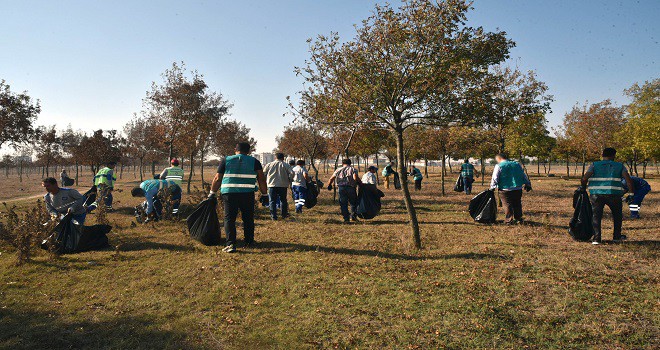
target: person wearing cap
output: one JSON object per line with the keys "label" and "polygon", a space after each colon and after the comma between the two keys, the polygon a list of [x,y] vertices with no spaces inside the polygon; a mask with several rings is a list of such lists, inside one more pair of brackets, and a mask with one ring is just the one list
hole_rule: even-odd
{"label": "person wearing cap", "polygon": [[237,143],[234,155],[228,156],[221,160],[216,174],[212,183],[209,198],[214,198],[217,191],[221,192],[224,209],[224,228],[227,239],[223,253],[234,253],[236,249],[236,219],[240,210],[242,216],[246,248],[257,246],[254,238],[255,226],[254,222],[255,200],[254,192],[258,188],[261,193],[260,203],[264,206],[268,204],[266,178],[261,163],[255,158],[249,155],[252,146],[246,142]]}
{"label": "person wearing cap", "polygon": [[[117,179],[113,172],[117,162],[111,161],[106,163],[106,166],[98,171],[94,178],[94,185],[99,189],[105,188],[105,196],[104,203],[107,210],[112,210],[113,195],[112,194],[114,188],[114,184]],[[102,198],[97,198],[97,202],[93,204],[97,207],[98,201]]]}
{"label": "person wearing cap", "polygon": [[305,160],[298,160],[295,167],[292,169],[293,173],[292,188],[293,195],[295,203],[295,207],[296,213],[302,213],[305,205],[307,194],[307,183],[311,181],[311,179],[305,166]]}
{"label": "person wearing cap", "polygon": [[369,184],[378,185],[377,176],[376,177],[377,168],[374,166],[369,166],[368,170],[362,177],[361,182],[364,184]]}
{"label": "person wearing cap", "polygon": [[[184,170],[179,167],[180,164],[178,158],[173,158],[170,162],[171,166],[163,170],[159,176],[159,179],[164,180],[169,180],[174,182],[177,186],[181,187],[184,176]],[[180,190],[179,193],[178,198],[171,198],[174,202],[173,205],[172,214],[177,215],[182,196]]]}
{"label": "person wearing cap", "polygon": [[[356,189],[357,185],[361,183],[361,181],[356,170],[351,165],[351,159],[345,159],[341,162],[343,166],[335,171],[330,179],[329,178],[328,190],[332,190],[332,185],[335,181],[338,188],[340,209],[343,217],[344,223],[350,223],[350,220],[357,221],[357,215],[358,197]],[[348,207],[350,203],[351,209],[350,214]]]}

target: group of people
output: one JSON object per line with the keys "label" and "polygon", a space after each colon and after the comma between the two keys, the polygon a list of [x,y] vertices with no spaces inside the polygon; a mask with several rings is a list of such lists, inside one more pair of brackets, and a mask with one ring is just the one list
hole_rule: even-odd
{"label": "group of people", "polygon": [[[236,220],[240,211],[242,217],[246,246],[255,246],[254,233],[255,190],[261,193],[260,201],[263,206],[268,206],[272,220],[289,218],[288,205],[289,190],[294,201],[296,214],[303,213],[310,185],[315,185],[302,160],[286,163],[284,154],[278,153],[275,160],[263,166],[257,159],[249,155],[251,146],[247,143],[238,143],[234,154],[221,160],[211,186],[209,198],[214,198],[220,192],[224,207],[224,226],[227,238],[225,252],[236,252]],[[589,190],[593,208],[594,244],[601,244],[601,224],[604,207],[608,206],[612,210],[614,223],[614,241],[618,242],[627,238],[621,232],[623,195],[627,192],[632,193],[624,199],[629,205],[632,218],[639,218],[640,207],[645,196],[652,189],[644,179],[630,176],[622,163],[615,161],[616,149],[606,148],[603,152],[601,161],[595,162],[588,169],[581,180],[581,186]],[[112,209],[112,193],[116,179],[114,172],[115,162],[110,162],[96,173],[92,190],[102,188],[104,194],[91,203],[86,203],[88,198],[74,189],[58,186],[57,180],[51,177],[44,179],[42,184],[47,192],[44,199],[48,211],[55,220],[69,213],[77,223],[83,224],[87,214],[98,206],[98,202],[102,201],[107,209]],[[507,154],[501,153],[495,156],[497,163],[493,171],[489,189],[498,190],[505,213],[505,224],[512,225],[523,221],[522,199],[523,191],[532,191],[532,185],[521,164],[508,158]],[[162,206],[157,205],[160,191],[164,189],[170,192],[172,204],[172,214],[177,215],[182,194],[181,185],[185,174],[174,157],[172,164],[153,179],[146,180],[130,191],[133,197],[145,197],[144,207],[148,220],[158,220]],[[335,170],[328,182],[327,190],[332,190],[336,186],[341,214],[345,224],[357,220],[358,195],[357,189],[360,184],[378,184],[377,167],[371,165],[361,178],[349,159],[343,159],[341,167]],[[466,194],[471,194],[475,173],[475,167],[466,159],[460,173]],[[412,166],[408,174],[414,178],[416,190],[420,190],[423,177],[418,168]],[[393,163],[388,163],[383,170],[385,188],[389,188],[391,176],[395,174]],[[66,172],[62,172],[60,181],[65,182]]]}

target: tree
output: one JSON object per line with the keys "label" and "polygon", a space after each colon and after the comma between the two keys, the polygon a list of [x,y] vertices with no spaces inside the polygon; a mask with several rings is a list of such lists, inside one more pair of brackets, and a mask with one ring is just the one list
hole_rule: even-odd
{"label": "tree", "polygon": [[416,212],[408,186],[404,153],[404,130],[416,124],[447,124],[451,122],[462,122],[468,119],[472,111],[471,100],[465,97],[476,91],[482,79],[488,74],[487,68],[506,59],[513,42],[507,39],[504,32],[488,32],[483,29],[465,26],[466,14],[470,7],[469,2],[458,0],[452,1],[407,0],[397,10],[388,4],[376,6],[373,14],[356,27],[357,35],[350,41],[341,40],[338,34],[320,36],[314,41],[310,40],[310,58],[304,67],[296,69],[296,73],[304,77],[307,87],[302,93],[302,98],[320,101],[330,106],[329,113],[317,118],[318,122],[371,125],[388,129],[395,140],[397,147],[398,171],[402,179],[403,195],[409,218],[413,243],[416,248],[421,248],[421,240]]}
{"label": "tree", "polygon": [[54,125],[47,127],[40,127],[35,131],[37,136],[35,141],[37,159],[44,168],[46,177],[49,176],[50,165],[55,163],[59,159],[61,159],[62,141],[58,135]]}
{"label": "tree", "polygon": [[115,130],[104,131],[99,129],[93,132],[91,136],[86,135],[82,137],[80,144],[76,151],[80,160],[81,164],[89,165],[94,173],[98,171],[102,165],[112,161],[117,162],[121,158],[120,145],[120,138]]}
{"label": "tree", "polygon": [[39,100],[33,101],[29,95],[25,92],[20,94],[12,93],[9,86],[4,80],[0,80],[0,148],[7,142],[11,145],[15,145],[31,139],[35,131],[33,126],[41,109]]}
{"label": "tree", "polygon": [[523,156],[533,156],[537,157],[537,164],[539,174],[540,172],[540,159],[549,157],[555,144],[555,139],[549,135],[547,127],[547,121],[544,115],[540,114],[532,114],[523,116],[510,125],[509,136],[509,141],[506,146],[506,151],[510,154],[514,154],[518,156],[524,167]]}
{"label": "tree", "polygon": [[255,152],[257,143],[254,138],[250,136],[250,129],[240,122],[233,120],[228,120],[219,127],[213,136],[212,149],[215,155],[222,156],[226,156],[234,154],[236,145],[240,142],[248,142],[251,146],[251,152]]}
{"label": "tree", "polygon": [[81,131],[74,131],[70,124],[65,131],[61,133],[60,138],[63,152],[65,156],[68,156],[71,161],[69,164],[73,163],[76,169],[75,176],[75,182],[78,186],[79,174],[79,146],[85,134]]}
{"label": "tree", "polygon": [[287,126],[281,136],[276,137],[277,147],[278,151],[296,158],[308,160],[315,172],[315,175],[318,180],[318,169],[316,168],[315,161],[318,157],[327,155],[328,140],[316,126],[301,122]]}

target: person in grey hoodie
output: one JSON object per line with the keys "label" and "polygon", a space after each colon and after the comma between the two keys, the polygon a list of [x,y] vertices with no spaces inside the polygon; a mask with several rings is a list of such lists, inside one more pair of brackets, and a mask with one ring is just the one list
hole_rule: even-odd
{"label": "person in grey hoodie", "polygon": [[267,185],[268,189],[270,213],[273,220],[277,220],[277,203],[281,202],[281,215],[282,219],[288,218],[288,204],[287,199],[288,193],[293,177],[293,172],[291,166],[284,162],[284,153],[276,153],[276,160],[264,166],[263,172],[266,176]]}
{"label": "person in grey hoodie", "polygon": [[79,225],[83,225],[86,217],[87,212],[84,206],[86,198],[75,189],[63,188],[59,187],[55,178],[51,177],[42,180],[42,185],[48,193],[44,197],[47,210],[54,221],[69,213],[73,215],[73,219],[78,222]]}

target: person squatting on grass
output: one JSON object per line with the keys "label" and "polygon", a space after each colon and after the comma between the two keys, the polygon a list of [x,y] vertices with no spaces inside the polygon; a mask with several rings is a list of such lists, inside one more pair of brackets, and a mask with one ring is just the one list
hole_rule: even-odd
{"label": "person squatting on grass", "polygon": [[[589,189],[593,210],[593,219],[594,235],[592,239],[592,244],[597,245],[601,243],[601,224],[604,208],[607,205],[612,212],[614,227],[613,238],[614,242],[620,242],[628,237],[621,234],[622,230],[622,196],[628,191],[635,193],[634,183],[625,167],[622,163],[614,161],[617,151],[613,148],[605,148],[602,153],[602,160],[593,163],[584,175],[581,181],[581,187]],[[624,179],[629,186],[625,189],[621,179]]]}
{"label": "person squatting on grass", "polygon": [[305,160],[298,160],[293,170],[292,190],[295,203],[295,207],[296,213],[302,213],[305,205],[307,194],[307,183],[311,181],[311,179],[305,166]]}
{"label": "person squatting on grass", "polygon": [[263,167],[263,172],[265,175],[268,189],[269,203],[269,207],[272,220],[277,220],[277,204],[280,203],[281,209],[281,215],[282,219],[288,218],[288,192],[291,185],[291,181],[293,177],[293,171],[289,165],[283,161],[285,157],[283,153],[277,153],[275,161],[269,163]]}
{"label": "person squatting on grass", "polygon": [[260,203],[265,206],[269,202],[267,191],[266,179],[261,163],[255,158],[248,155],[251,148],[250,143],[242,142],[235,147],[235,155],[227,157],[221,160],[216,174],[212,183],[209,198],[214,198],[219,189],[224,206],[224,227],[227,238],[226,245],[222,252],[231,253],[236,252],[236,220],[239,210],[242,217],[246,247],[256,246],[254,235],[255,228],[254,221],[255,199],[254,193],[257,187],[261,193]]}
{"label": "person squatting on grass", "polygon": [[495,158],[498,163],[495,167],[493,171],[490,187],[491,190],[498,189],[502,195],[502,203],[505,210],[505,224],[513,224],[522,222],[523,211],[522,210],[522,192],[524,188],[526,192],[532,191],[531,183],[519,162],[508,160],[508,156],[504,153],[499,153]]}
{"label": "person squatting on grass", "polygon": [[[351,165],[351,159],[344,159],[342,162],[343,166],[335,171],[330,179],[329,178],[328,190],[332,190],[332,185],[335,181],[338,188],[340,209],[343,217],[344,223],[350,223],[350,220],[357,221],[357,214],[358,198],[356,188],[361,182],[357,172]],[[350,213],[348,208],[349,204],[351,208]]]}
{"label": "person squatting on grass", "polygon": [[69,213],[73,215],[73,219],[78,222],[79,225],[83,225],[86,217],[87,212],[84,206],[86,198],[75,189],[63,188],[59,187],[56,179],[52,177],[47,177],[42,182],[42,186],[46,189],[47,193],[44,197],[46,208],[51,217],[52,220],[58,220],[65,215]]}

